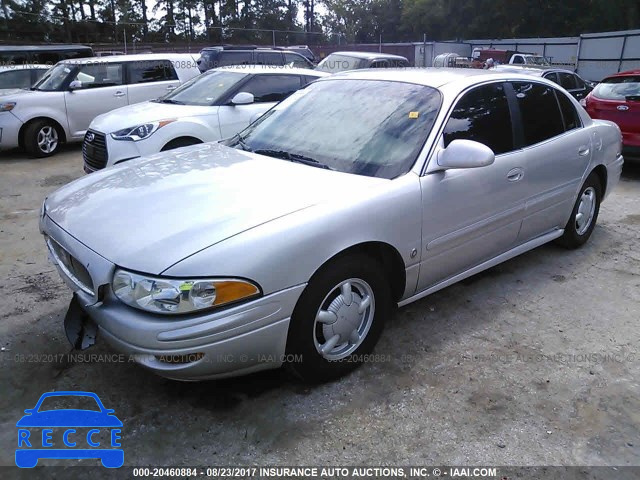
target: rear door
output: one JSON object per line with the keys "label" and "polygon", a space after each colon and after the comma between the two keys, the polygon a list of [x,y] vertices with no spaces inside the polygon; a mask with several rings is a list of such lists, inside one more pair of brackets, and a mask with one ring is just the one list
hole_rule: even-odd
{"label": "rear door", "polygon": [[272,74],[256,74],[228,95],[228,102],[239,92],[247,92],[254,95],[254,103],[247,105],[234,105],[228,104],[220,106],[219,113],[220,127],[222,138],[227,138],[236,134],[258,118],[262,114],[297,90],[305,83],[300,75]]}
{"label": "rear door", "polygon": [[168,60],[142,61],[126,62],[127,85],[129,104],[133,104],[157,98],[163,96],[181,84],[172,62]]}
{"label": "rear door", "polygon": [[521,134],[518,140],[526,155],[525,171],[527,191],[526,195],[525,216],[518,241],[526,241],[555,229],[564,227],[575,201],[575,196],[591,158],[591,141],[588,130],[583,127],[574,103],[563,91],[538,82],[512,82],[520,115]]}
{"label": "rear door", "polygon": [[70,81],[80,81],[79,88],[64,93],[69,129],[73,138],[82,137],[91,122],[96,116],[114,109],[128,105],[127,89],[124,83],[124,67],[123,63],[99,62],[82,65]]}

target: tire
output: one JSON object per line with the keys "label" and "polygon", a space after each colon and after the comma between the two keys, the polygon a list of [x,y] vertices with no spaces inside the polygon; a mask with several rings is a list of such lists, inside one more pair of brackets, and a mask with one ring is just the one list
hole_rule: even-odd
{"label": "tire", "polygon": [[163,147],[160,151],[166,151],[182,147],[203,143],[199,140],[194,138],[178,138],[173,140],[172,140]]}
{"label": "tire", "polygon": [[[358,254],[339,257],[320,269],[312,278],[299,299],[292,316],[287,339],[287,356],[296,360],[287,364],[294,374],[306,382],[317,383],[328,381],[342,376],[358,367],[365,360],[364,356],[372,351],[381,334],[384,323],[393,310],[390,287],[378,262],[366,255]],[[350,292],[351,301],[347,303]],[[323,348],[327,351],[320,353]]]}
{"label": "tire", "polygon": [[557,243],[569,249],[575,249],[585,244],[590,237],[595,227],[597,221],[602,195],[602,188],[599,176],[593,171],[587,178],[581,189],[575,204],[570,218],[561,237],[557,239]]}
{"label": "tire", "polygon": [[41,119],[31,123],[26,127],[24,137],[24,148],[31,157],[41,158],[51,156],[58,152],[62,141],[62,135],[57,126],[53,121],[46,119]]}

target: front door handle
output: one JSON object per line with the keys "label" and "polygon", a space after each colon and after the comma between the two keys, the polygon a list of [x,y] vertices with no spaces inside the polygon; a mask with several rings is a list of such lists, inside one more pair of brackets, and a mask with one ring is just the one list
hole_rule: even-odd
{"label": "front door handle", "polygon": [[125,95],[125,93],[121,91],[117,91],[114,95],[114,97],[121,97]]}
{"label": "front door handle", "polygon": [[590,149],[587,147],[580,147],[578,151],[579,156],[586,156],[590,153]]}
{"label": "front door handle", "polygon": [[166,89],[170,91],[171,91],[177,88],[177,87],[173,85],[168,85]]}
{"label": "front door handle", "polygon": [[507,179],[511,182],[516,182],[522,179],[524,175],[524,171],[523,169],[518,167],[513,169],[509,171],[507,175]]}

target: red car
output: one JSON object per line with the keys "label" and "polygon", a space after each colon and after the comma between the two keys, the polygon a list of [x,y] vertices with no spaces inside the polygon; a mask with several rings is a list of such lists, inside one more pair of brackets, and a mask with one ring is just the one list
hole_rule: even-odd
{"label": "red car", "polygon": [[623,155],[626,159],[640,159],[640,70],[631,70],[610,76],[601,81],[586,98],[583,105],[592,118],[609,120],[615,122],[621,128],[623,139]]}

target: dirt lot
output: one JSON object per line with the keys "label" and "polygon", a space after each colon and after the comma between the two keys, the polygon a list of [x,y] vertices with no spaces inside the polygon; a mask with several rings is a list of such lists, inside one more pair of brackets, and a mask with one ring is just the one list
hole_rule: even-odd
{"label": "dirt lot", "polygon": [[[55,390],[95,391],[123,422],[124,465],[224,465],[247,464],[316,465],[404,464],[565,465],[640,465],[640,167],[627,165],[621,183],[602,208],[598,226],[590,242],[580,250],[570,252],[549,244],[402,309],[388,325],[376,350],[381,359],[334,383],[315,387],[298,384],[280,371],[220,382],[184,384],[158,378],[134,364],[106,362],[89,354],[110,354],[109,348],[100,343],[72,362],[63,359],[70,350],[61,325],[71,295],[48,260],[37,226],[38,210],[47,193],[83,174],[79,147],[71,147],[52,159],[32,160],[21,154],[2,154],[0,161],[0,340],[2,364],[0,371],[0,465],[14,465],[17,419],[45,392]],[[81,476],[82,469],[67,469],[64,478]]]}

